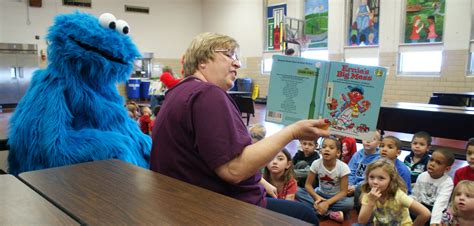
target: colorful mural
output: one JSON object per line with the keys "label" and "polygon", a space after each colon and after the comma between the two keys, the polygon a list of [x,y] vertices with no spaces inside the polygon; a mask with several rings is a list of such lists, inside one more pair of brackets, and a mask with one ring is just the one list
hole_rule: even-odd
{"label": "colorful mural", "polygon": [[305,29],[304,33],[308,42],[307,45],[308,48],[316,48],[327,47],[328,35],[328,0],[305,0],[304,13],[305,11]]}
{"label": "colorful mural", "polygon": [[444,19],[445,5],[445,0],[407,0],[406,11],[406,17],[405,30],[404,43],[415,43],[438,42],[442,42],[443,32]]}
{"label": "colorful mural", "polygon": [[282,41],[283,31],[283,20],[286,15],[287,8],[286,4],[280,4],[276,5],[272,5],[267,7],[267,42],[266,50],[282,50],[284,47],[284,42]]}
{"label": "colorful mural", "polygon": [[351,0],[349,4],[350,14],[349,19],[348,40],[347,45],[352,46],[361,46],[378,45],[379,37],[380,0]]}

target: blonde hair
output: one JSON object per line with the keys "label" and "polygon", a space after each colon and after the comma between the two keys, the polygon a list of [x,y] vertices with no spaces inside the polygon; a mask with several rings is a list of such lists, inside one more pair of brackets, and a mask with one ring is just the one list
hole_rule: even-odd
{"label": "blonde hair", "polygon": [[462,189],[469,193],[469,194],[474,195],[474,181],[464,180],[462,180],[457,184],[452,193],[451,199],[451,203],[450,204],[452,208],[454,216],[458,216],[458,211],[457,207],[454,202],[455,202],[454,200],[457,192],[458,192]]}
{"label": "blonde hair", "polygon": [[361,190],[362,192],[369,193],[371,189],[369,183],[369,176],[370,172],[376,169],[380,168],[389,175],[390,179],[389,184],[387,188],[383,193],[385,193],[387,198],[394,198],[396,193],[399,188],[406,193],[407,189],[405,182],[403,180],[399,175],[396,170],[394,163],[388,159],[382,158],[368,165],[366,169],[365,176],[365,180],[362,185]]}
{"label": "blonde hair", "polygon": [[185,53],[184,58],[184,69],[185,77],[192,75],[196,72],[200,63],[206,63],[210,60],[214,60],[214,51],[218,49],[227,49],[230,51],[235,51],[239,46],[236,40],[226,35],[219,34],[215,33],[206,32],[198,35],[193,39]]}
{"label": "blonde hair", "polygon": [[266,129],[262,124],[258,124],[253,126],[252,126],[249,130],[250,135],[252,139],[252,140],[259,141],[266,137]]}

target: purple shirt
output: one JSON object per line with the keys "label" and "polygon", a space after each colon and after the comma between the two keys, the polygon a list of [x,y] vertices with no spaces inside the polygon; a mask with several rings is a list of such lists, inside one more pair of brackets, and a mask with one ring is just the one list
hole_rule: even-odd
{"label": "purple shirt", "polygon": [[240,154],[247,145],[251,144],[251,138],[242,120],[241,115],[236,105],[229,95],[219,87],[207,82],[202,81],[194,77],[190,77],[169,90],[166,94],[164,103],[160,110],[153,128],[153,143],[150,164],[150,169],[174,178],[256,205],[265,206],[263,186],[259,184],[261,177],[260,172],[236,185],[230,184],[218,177],[214,170],[218,167],[228,162]]}

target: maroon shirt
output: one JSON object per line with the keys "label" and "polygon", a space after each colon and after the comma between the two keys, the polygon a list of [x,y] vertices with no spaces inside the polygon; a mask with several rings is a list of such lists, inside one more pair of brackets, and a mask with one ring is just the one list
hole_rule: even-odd
{"label": "maroon shirt", "polygon": [[214,170],[218,167],[228,162],[240,154],[247,145],[251,144],[251,138],[242,120],[239,110],[229,95],[222,89],[210,83],[204,82],[194,77],[190,77],[178,84],[167,92],[164,102],[157,117],[153,130],[153,144],[149,169],[169,176],[255,205],[265,206],[263,186],[259,184],[261,177],[260,172],[236,185],[230,184],[218,177]]}

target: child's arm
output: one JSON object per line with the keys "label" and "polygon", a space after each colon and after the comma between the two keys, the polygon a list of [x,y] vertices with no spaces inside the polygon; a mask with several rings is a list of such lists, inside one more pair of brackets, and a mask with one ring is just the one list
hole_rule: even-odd
{"label": "child's arm", "polygon": [[308,173],[305,184],[305,189],[312,198],[314,199],[316,203],[322,200],[323,198],[321,197],[314,191],[313,184],[316,177],[316,173],[314,173],[310,170]]}
{"label": "child's arm", "polygon": [[330,206],[334,203],[343,198],[346,197],[348,188],[348,176],[346,175],[342,177],[341,176],[340,187],[340,191],[335,195],[329,199],[325,200],[324,200],[318,204],[318,212],[320,212],[322,214],[326,213],[329,207]]}
{"label": "child's arm", "polygon": [[277,188],[271,184],[262,177],[259,183],[263,185],[265,189],[267,194],[274,198],[277,198]]}
{"label": "child's arm", "polygon": [[416,217],[417,216],[413,223],[413,225],[417,226],[423,226],[430,218],[430,211],[424,206],[417,201],[415,200],[414,199],[409,207],[410,211],[415,213]]}
{"label": "child's arm", "polygon": [[375,206],[377,200],[381,197],[381,192],[377,189],[379,188],[372,188],[370,192],[368,193],[363,194],[361,204],[362,204],[361,208],[359,212],[358,221],[359,224],[367,224],[370,219],[371,216]]}

